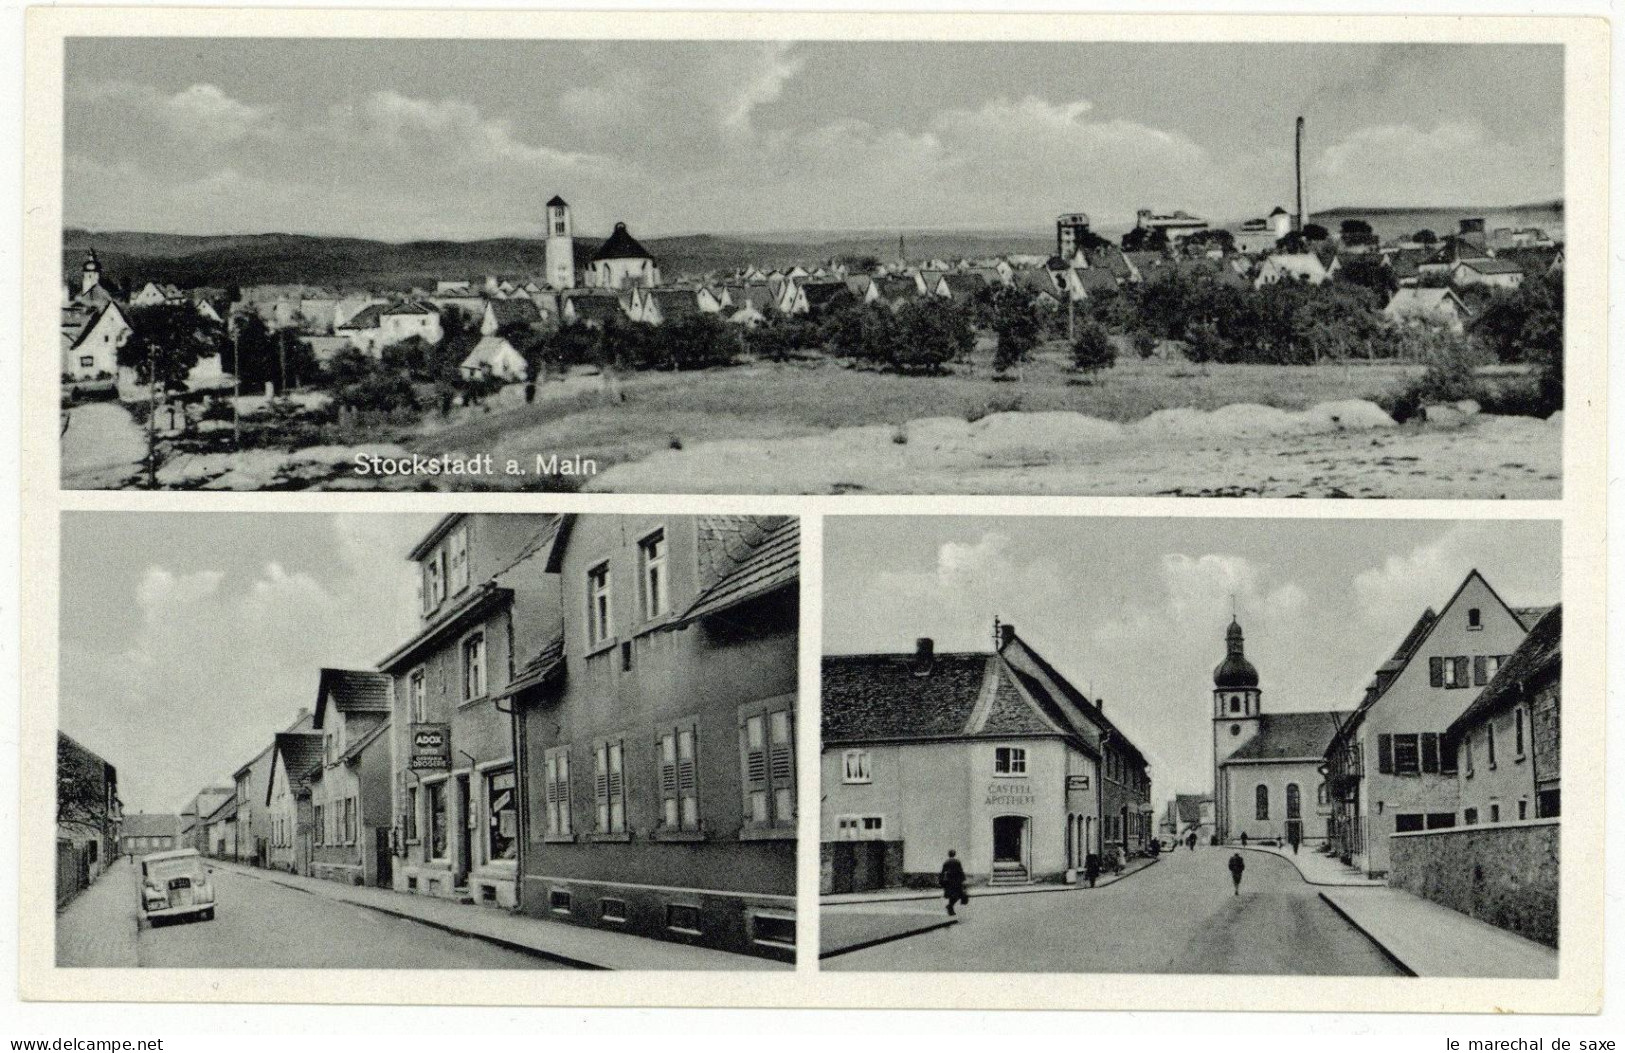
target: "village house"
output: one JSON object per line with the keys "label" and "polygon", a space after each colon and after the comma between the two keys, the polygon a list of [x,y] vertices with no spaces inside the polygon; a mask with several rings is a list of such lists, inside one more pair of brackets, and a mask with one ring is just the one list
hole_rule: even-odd
{"label": "village house", "polygon": [[659,266],[651,255],[628,231],[625,222],[617,222],[610,237],[595,251],[583,277],[583,284],[590,288],[605,289],[617,291],[635,287],[652,288],[661,285]]}
{"label": "village house", "polygon": [[692,288],[633,289],[630,293],[631,308],[628,313],[632,320],[651,325],[660,325],[668,321],[694,317],[702,313],[698,292]]}
{"label": "village house", "polygon": [[534,330],[542,326],[546,320],[536,302],[528,296],[486,301],[480,314],[480,331],[483,336],[495,336],[512,327],[524,327]]}
{"label": "village house", "polygon": [[394,681],[393,749],[396,829],[393,880],[398,891],[514,908],[518,904],[518,786],[514,749],[512,705],[504,701],[521,655],[530,656],[558,634],[558,583],[538,567],[557,517],[510,514],[453,515],[443,518],[408,554],[419,567],[420,630],[380,663],[380,670]]}
{"label": "village house", "polygon": [[335,334],[346,336],[356,349],[376,358],[384,349],[414,336],[432,345],[438,344],[443,336],[439,312],[430,306],[415,301],[388,305],[373,304],[363,308],[347,320],[335,326]]}
{"label": "village house", "polygon": [[1324,752],[1334,808],[1332,838],[1336,854],[1371,877],[1386,874],[1390,867],[1390,834],[1456,827],[1461,817],[1461,795],[1456,752],[1444,748],[1444,735],[1520,644],[1545,608],[1513,609],[1504,602],[1476,570],[1472,570],[1438,614],[1428,608],[1409,631],[1391,658],[1379,667],[1358,708],[1348,715]]}
{"label": "village house", "polygon": [[1090,859],[1121,858],[1143,849],[1155,834],[1146,761],[1129,739],[1008,624],[999,624],[991,652],[938,653],[930,638],[920,638],[912,654],[831,655],[823,659],[822,738],[821,892],[844,893],[896,885],[931,886],[948,851],[956,851],[971,882],[1001,884],[1074,880]]}
{"label": "village house", "polygon": [[119,371],[118,352],[134,331],[123,307],[115,301],[94,308],[76,305],[63,308],[61,314],[61,373],[65,381],[79,382],[114,378]]}
{"label": "village house", "polygon": [[309,875],[313,840],[310,786],[307,781],[323,764],[323,744],[321,734],[313,732],[278,732],[273,743],[271,772],[266,789],[266,807],[271,828],[268,866],[301,875]]}
{"label": "village house", "polygon": [[234,859],[237,851],[236,819],[237,815],[237,800],[235,794],[222,800],[208,816],[202,818],[204,854],[213,858]]}
{"label": "village house", "polygon": [[172,284],[161,284],[149,281],[129,299],[130,306],[154,306],[169,303],[184,302],[185,296],[180,289]]}
{"label": "village house", "polygon": [[351,884],[391,886],[390,864],[392,857],[389,834],[392,823],[390,727],[392,680],[377,672],[325,668],[320,671],[317,700],[311,727],[321,740],[321,764],[307,776],[311,806],[310,876]]}
{"label": "village house", "polygon": [[1457,287],[1482,286],[1497,290],[1513,290],[1521,285],[1525,277],[1523,269],[1516,261],[1487,258],[1463,259],[1450,271],[1451,283]]}
{"label": "village house", "polygon": [[180,819],[177,814],[166,814],[138,812],[123,816],[120,833],[120,849],[123,854],[138,857],[153,852],[171,851],[179,847]]}
{"label": "village house", "polygon": [[528,378],[529,366],[525,358],[504,336],[487,335],[481,338],[460,363],[459,369],[464,379],[472,380],[487,377],[507,382],[523,382]]}
{"label": "village house", "polygon": [[235,787],[213,786],[202,789],[183,806],[180,813],[182,847],[192,848],[205,855],[210,853],[207,821],[223,801],[235,795]]}
{"label": "village house", "polygon": [[[270,851],[272,831],[271,819],[266,800],[271,773],[273,744],[267,746],[233,773],[236,794],[236,827],[237,845],[234,857],[237,861],[262,868],[270,866]],[[294,722],[286,730],[293,732],[308,732],[311,726],[311,715],[308,709],[301,708]]]}
{"label": "village house", "polygon": [[1397,324],[1418,325],[1445,329],[1457,333],[1462,333],[1471,314],[1470,308],[1452,289],[1445,287],[1412,287],[1398,288],[1383,310],[1384,316]]}
{"label": "village house", "polygon": [[535,651],[503,693],[513,700],[523,790],[522,910],[535,916],[784,960],[794,959],[797,790],[795,750],[800,531],[794,518],[740,516],[574,515],[565,517],[548,549],[545,567],[562,593],[563,632]]}
{"label": "village house", "polygon": [[1177,846],[1195,833],[1197,844],[1208,845],[1217,832],[1213,796],[1209,794],[1176,794],[1167,803],[1160,827],[1165,837]]}
{"label": "village house", "polygon": [[566,324],[579,325],[595,328],[629,320],[621,296],[612,290],[588,289],[572,291],[562,296],[561,317]]}
{"label": "village house", "polygon": [[1331,810],[1321,769],[1326,748],[1346,714],[1338,711],[1264,712],[1260,674],[1246,656],[1243,630],[1234,618],[1226,631],[1226,655],[1213,675],[1214,822],[1220,842],[1269,840],[1281,843],[1315,844],[1326,841]]}
{"label": "village house", "polygon": [[1271,255],[1264,259],[1254,281],[1255,287],[1259,288],[1285,280],[1299,281],[1312,285],[1319,285],[1328,279],[1330,272],[1319,256],[1314,253],[1284,253]]}
{"label": "village house", "polygon": [[1560,825],[1561,607],[1543,614],[1474,701],[1448,727],[1440,748],[1455,753],[1461,822],[1454,827],[1392,834],[1389,884],[1529,938],[1554,946],[1558,945]]}

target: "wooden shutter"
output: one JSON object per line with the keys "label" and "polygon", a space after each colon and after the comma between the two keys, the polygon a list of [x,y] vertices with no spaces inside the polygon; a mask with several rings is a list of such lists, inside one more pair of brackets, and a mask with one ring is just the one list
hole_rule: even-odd
{"label": "wooden shutter", "polygon": [[[771,718],[776,714],[769,714],[768,723],[770,778],[774,791],[789,789],[793,800],[795,763],[793,712],[782,711],[785,734],[782,741],[776,740],[773,734],[774,722]],[[772,819],[777,825],[790,821],[791,816],[777,814],[776,808]]]}
{"label": "wooden shutter", "polygon": [[1459,746],[1450,744],[1442,734],[1439,738],[1440,748],[1440,773],[1448,775],[1456,774],[1458,769],[1458,752]]}
{"label": "wooden shutter", "polygon": [[609,807],[608,742],[601,742],[596,745],[594,753],[594,796],[598,819],[598,827],[601,832],[607,832],[609,828]]}
{"label": "wooden shutter", "polygon": [[[697,725],[691,725],[679,730],[675,738],[674,748],[677,759],[677,791],[680,826],[685,822],[682,807],[683,801],[689,798],[696,799],[696,824],[698,820],[697,809],[697,760],[698,742]],[[689,749],[688,756],[684,756],[682,745],[684,732],[688,733]]]}
{"label": "wooden shutter", "polygon": [[[767,749],[767,729],[765,716],[759,714],[741,719],[739,730],[741,756],[743,796],[746,821],[753,821],[752,794],[759,792],[765,794],[769,793]],[[753,720],[760,731],[759,744],[752,745],[750,731]]]}
{"label": "wooden shutter", "polygon": [[1393,770],[1392,736],[1388,734],[1378,734],[1378,769],[1380,773],[1391,774]]}
{"label": "wooden shutter", "polygon": [[1482,686],[1487,683],[1486,666],[1486,656],[1473,656],[1473,683],[1477,686]]}
{"label": "wooden shutter", "polygon": [[1438,733],[1422,733],[1420,737],[1421,769],[1423,773],[1436,774],[1440,771],[1439,738]]}
{"label": "wooden shutter", "polygon": [[1444,659],[1441,657],[1431,657],[1429,660],[1429,666],[1430,686],[1437,687],[1443,686],[1443,667]]}
{"label": "wooden shutter", "polygon": [[[677,808],[675,802],[678,795],[678,772],[676,735],[674,731],[667,731],[656,738],[655,746],[658,771],[658,781],[661,810],[660,825],[666,825],[666,803],[672,801],[674,812]],[[680,814],[677,825],[680,825]]]}
{"label": "wooden shutter", "polygon": [[1469,662],[1467,656],[1461,656],[1453,659],[1455,666],[1455,686],[1460,687],[1464,687],[1468,686]]}

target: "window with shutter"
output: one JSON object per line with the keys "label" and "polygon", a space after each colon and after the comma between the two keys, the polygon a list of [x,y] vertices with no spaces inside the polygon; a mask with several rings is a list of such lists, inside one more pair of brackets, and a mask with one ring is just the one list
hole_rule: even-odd
{"label": "window with shutter", "polygon": [[765,725],[765,717],[759,714],[747,717],[741,729],[741,739],[745,816],[750,824],[765,825],[770,822]]}
{"label": "window with shutter", "polygon": [[1393,774],[1393,767],[1392,736],[1387,734],[1378,734],[1378,772],[1385,774]]}
{"label": "window with shutter", "polygon": [[609,743],[608,750],[609,832],[616,833],[624,832],[626,828],[625,815],[625,790],[623,764],[623,743],[619,739]]}
{"label": "window with shutter", "polygon": [[1488,681],[1486,674],[1486,667],[1487,665],[1485,656],[1474,656],[1473,661],[1473,683],[1477,686],[1484,686]]}
{"label": "window with shutter", "polygon": [[742,709],[739,729],[740,739],[744,822],[747,829],[767,829],[793,831],[795,822],[795,762],[793,701],[777,701]]}
{"label": "window with shutter", "polygon": [[1454,667],[1454,682],[1452,686],[1464,688],[1470,685],[1468,668],[1469,660],[1467,656],[1460,656],[1453,659]]}
{"label": "window with shutter", "polygon": [[676,732],[668,732],[657,739],[658,783],[661,800],[661,825],[671,830],[679,827],[679,804],[677,790]]}
{"label": "window with shutter", "polygon": [[792,823],[794,819],[794,772],[795,762],[792,725],[789,710],[781,710],[770,714],[770,777],[773,785],[774,805],[774,824],[781,825]]}
{"label": "window with shutter", "polygon": [[608,832],[610,816],[608,787],[609,783],[608,772],[608,743],[600,742],[594,747],[594,791],[596,818],[596,827],[599,832]]}
{"label": "window with shutter", "polygon": [[1429,668],[1430,686],[1435,687],[1444,686],[1444,664],[1445,660],[1441,657],[1430,657],[1429,662]]}
{"label": "window with shutter", "polygon": [[1458,753],[1461,747],[1458,745],[1454,747],[1449,746],[1444,738],[1440,735],[1440,774],[1455,775],[1458,771]]}
{"label": "window with shutter", "polygon": [[1421,768],[1424,773],[1437,774],[1440,770],[1439,739],[1437,733],[1421,733]]}
{"label": "window with shutter", "polygon": [[697,726],[692,725],[679,729],[677,736],[677,787],[679,798],[679,821],[684,830],[697,830],[701,827],[698,806],[697,765]]}
{"label": "window with shutter", "polygon": [[1393,773],[1397,775],[1417,775],[1420,771],[1418,734],[1397,734],[1392,737],[1392,749]]}

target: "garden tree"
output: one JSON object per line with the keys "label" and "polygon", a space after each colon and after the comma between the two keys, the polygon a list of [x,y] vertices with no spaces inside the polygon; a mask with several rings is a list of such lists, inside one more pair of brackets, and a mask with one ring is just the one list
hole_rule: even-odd
{"label": "garden tree", "polygon": [[1385,265],[1375,254],[1362,256],[1348,256],[1341,263],[1335,276],[1335,280],[1362,286],[1385,296],[1390,296],[1399,286],[1391,268]]}
{"label": "garden tree", "polygon": [[1192,362],[1201,363],[1234,361],[1234,346],[1220,334],[1218,327],[1214,322],[1197,322],[1187,330],[1185,355]]}
{"label": "garden tree", "polygon": [[1365,237],[1373,234],[1373,229],[1369,223],[1362,219],[1351,218],[1341,222],[1339,226],[1340,236],[1345,242],[1351,237]]}
{"label": "garden tree", "polygon": [[1424,228],[1413,235],[1411,240],[1419,244],[1426,245],[1433,245],[1437,243],[1439,239],[1437,234],[1430,229]]}
{"label": "garden tree", "polygon": [[651,365],[676,371],[702,369],[731,364],[739,347],[737,335],[729,330],[725,323],[712,314],[701,313],[676,318],[666,322],[645,336]]}
{"label": "garden tree", "polygon": [[1078,307],[1078,316],[1090,318],[1104,325],[1112,332],[1126,332],[1140,324],[1135,302],[1131,295],[1118,288],[1113,288],[1092,292]]}
{"label": "garden tree", "polygon": [[415,335],[381,349],[379,361],[384,368],[400,372],[420,381],[433,381],[437,374],[439,356],[435,347],[420,336]]}
{"label": "garden tree", "polygon": [[1167,249],[1169,242],[1166,230],[1160,227],[1153,228],[1137,227],[1124,234],[1121,240],[1122,250],[1126,252],[1137,251],[1163,251]]}
{"label": "garden tree", "polygon": [[236,377],[242,391],[261,390],[268,383],[274,385],[279,393],[316,380],[322,373],[309,344],[293,330],[272,330],[257,313],[246,312],[236,315],[231,322],[233,338],[226,343],[221,366]]}
{"label": "garden tree", "polygon": [[99,763],[85,751],[73,748],[69,741],[58,735],[57,760],[57,824],[73,826],[100,834],[111,834],[112,802],[109,798],[105,763]]}
{"label": "garden tree", "polygon": [[1073,369],[1091,376],[1114,365],[1116,360],[1116,350],[1110,335],[1104,326],[1094,320],[1087,320],[1080,325],[1071,349]]}
{"label": "garden tree", "polygon": [[1527,280],[1518,288],[1508,293],[1492,294],[1478,307],[1470,332],[1501,362],[1533,362],[1553,358],[1561,360],[1564,322],[1563,279],[1561,273],[1554,275],[1538,275]]}
{"label": "garden tree", "polygon": [[1026,290],[1000,286],[992,293],[987,302],[990,316],[990,327],[998,340],[994,358],[994,369],[1001,373],[1022,364],[1039,341],[1043,320],[1035,300]]}
{"label": "garden tree", "polygon": [[1291,231],[1277,240],[1276,245],[1276,250],[1281,253],[1290,254],[1299,254],[1309,251],[1309,242],[1303,233],[1298,231]]}
{"label": "garden tree", "polygon": [[939,373],[952,361],[969,353],[975,345],[975,333],[964,310],[942,302],[927,303],[920,300],[907,302],[897,313],[893,330],[887,334],[890,345],[886,352],[886,360],[891,368],[899,372]]}
{"label": "garden tree", "polygon": [[1076,247],[1090,253],[1103,249],[1108,249],[1113,247],[1109,239],[1095,233],[1092,229],[1085,228],[1075,231],[1075,243]]}
{"label": "garden tree", "polygon": [[117,354],[118,365],[132,370],[138,382],[166,392],[184,390],[187,375],[202,359],[224,353],[227,341],[224,325],[204,318],[189,304],[163,304],[130,308],[129,317],[132,332]]}
{"label": "garden tree", "polygon": [[1326,227],[1319,224],[1310,223],[1303,226],[1302,231],[1304,238],[1310,243],[1329,240],[1330,234]]}
{"label": "garden tree", "polygon": [[532,376],[540,377],[552,370],[562,372],[573,366],[588,364],[596,361],[598,337],[593,328],[578,323],[561,326],[537,339],[528,349],[518,348],[525,356]]}
{"label": "garden tree", "polygon": [[825,328],[828,345],[836,355],[889,366],[897,333],[895,318],[889,309],[871,305],[859,305],[830,319]]}
{"label": "garden tree", "polygon": [[1234,236],[1230,231],[1220,228],[1214,228],[1195,232],[1179,239],[1179,247],[1189,255],[1204,255],[1211,249],[1217,247],[1227,255],[1234,254]]}

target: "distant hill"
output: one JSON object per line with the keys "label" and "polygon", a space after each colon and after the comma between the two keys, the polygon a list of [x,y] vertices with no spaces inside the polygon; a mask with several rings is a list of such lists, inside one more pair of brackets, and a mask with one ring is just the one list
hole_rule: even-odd
{"label": "distant hill", "polygon": [[1484,218],[1487,231],[1499,227],[1540,227],[1555,239],[1562,240],[1564,229],[1564,203],[1560,200],[1515,206],[1362,207],[1341,207],[1312,213],[1312,220],[1326,227],[1335,234],[1340,223],[1346,219],[1365,219],[1382,240],[1429,229],[1441,236],[1458,231],[1460,218]]}
{"label": "distant hill", "polygon": [[[402,289],[431,286],[438,279],[538,276],[544,273],[544,240],[533,238],[503,238],[472,241],[419,241],[396,243],[356,238],[285,234],[188,235],[73,229],[64,230],[62,256],[65,276],[76,275],[88,249],[94,246],[106,275],[120,283],[169,282],[183,287],[293,283],[349,288]],[[643,240],[667,277],[737,269],[752,264],[770,267],[815,263],[837,257],[896,257],[896,234],[828,235],[825,240],[756,241],[747,238],[694,235]],[[1049,240],[1041,234],[932,232],[906,235],[910,257],[957,257],[1049,251]],[[600,239],[576,238],[576,259],[585,262],[600,243]]]}

